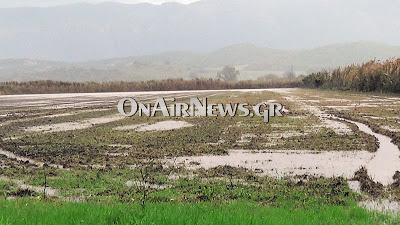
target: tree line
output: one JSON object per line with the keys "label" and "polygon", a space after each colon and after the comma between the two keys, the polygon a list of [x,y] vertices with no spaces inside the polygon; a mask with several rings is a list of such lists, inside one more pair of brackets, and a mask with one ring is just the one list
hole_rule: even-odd
{"label": "tree line", "polygon": [[228,81],[217,79],[198,78],[189,80],[183,79],[176,79],[156,80],[136,82],[90,82],[69,82],[46,80],[23,82],[0,82],[0,95],[21,94],[39,94],[62,93],[84,93],[107,92],[126,92],[149,91],[167,91],[190,90],[212,90],[235,89],[250,89],[273,88],[283,88],[300,87],[303,82],[299,79],[284,79],[264,80]]}
{"label": "tree line", "polygon": [[322,88],[344,90],[366,91],[387,92],[400,93],[400,58],[396,59],[392,59],[384,61],[374,60],[360,64],[354,64],[349,66],[337,68],[331,71],[326,70],[309,74],[307,77],[303,78],[303,83],[306,87],[313,88]]}

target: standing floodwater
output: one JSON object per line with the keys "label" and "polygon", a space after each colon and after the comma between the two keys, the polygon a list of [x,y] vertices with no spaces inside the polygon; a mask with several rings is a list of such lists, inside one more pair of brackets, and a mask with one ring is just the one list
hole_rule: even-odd
{"label": "standing floodwater", "polygon": [[397,170],[400,170],[400,153],[398,147],[392,143],[390,138],[386,136],[373,132],[369,127],[361,123],[355,122],[351,122],[358,126],[360,130],[366,133],[374,136],[378,139],[379,143],[379,148],[376,153],[376,155],[366,166],[368,173],[374,181],[380,182],[384,185],[387,185],[393,182],[393,176]]}

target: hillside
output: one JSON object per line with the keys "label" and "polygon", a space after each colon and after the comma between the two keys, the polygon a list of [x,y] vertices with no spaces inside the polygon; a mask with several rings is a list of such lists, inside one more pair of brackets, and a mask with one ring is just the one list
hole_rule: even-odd
{"label": "hillside", "polygon": [[111,59],[73,63],[24,59],[16,59],[0,60],[0,81],[25,81],[43,79],[70,81],[114,81],[118,80],[131,81],[139,81],[156,79],[181,78],[214,77],[217,71],[226,65],[234,65],[241,71],[241,79],[254,79],[270,73],[281,74],[292,66],[297,74],[338,67],[355,63],[359,63],[375,59],[383,60],[393,58],[400,57],[400,47],[372,42],[359,42],[329,45],[311,49],[301,50],[282,50],[256,46],[248,44],[237,44],[207,53],[182,52],[167,52],[159,54],[133,57],[115,58]]}

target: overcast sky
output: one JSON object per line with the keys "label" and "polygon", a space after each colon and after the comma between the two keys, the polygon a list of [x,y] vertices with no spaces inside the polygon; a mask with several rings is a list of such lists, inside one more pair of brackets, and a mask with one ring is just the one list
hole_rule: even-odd
{"label": "overcast sky", "polygon": [[[33,6],[45,7],[83,2],[97,4],[106,0],[0,0],[0,38],[0,58],[28,58],[70,61],[80,61],[153,54],[170,51],[210,52],[228,46],[240,43],[246,43],[280,49],[308,49],[331,44],[353,42],[364,40],[400,46],[400,0],[367,1],[363,0],[202,0],[195,4],[183,7],[168,6],[150,7],[143,5],[106,5],[86,6],[78,5],[66,7],[49,8],[5,9],[10,7]],[[168,0],[111,0],[115,2],[130,3],[148,2],[159,4]],[[174,0],[183,3],[189,3],[196,0]]]}
{"label": "overcast sky", "polygon": [[146,2],[154,4],[160,4],[166,2],[177,2],[185,4],[191,3],[196,1],[198,0],[0,0],[0,8],[23,7],[45,7],[61,5],[77,3],[85,2],[86,3],[91,3],[95,4],[103,2],[119,2],[129,4],[133,4],[142,2]]}

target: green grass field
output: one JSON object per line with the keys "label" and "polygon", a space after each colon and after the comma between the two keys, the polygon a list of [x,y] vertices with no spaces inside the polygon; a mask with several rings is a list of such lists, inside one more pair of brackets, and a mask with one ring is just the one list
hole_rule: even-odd
{"label": "green grass field", "polygon": [[17,200],[15,201],[0,201],[0,224],[60,224],[169,224],[173,225],[182,224],[260,224],[398,224],[400,221],[398,217],[392,217],[365,211],[365,210],[354,205],[346,206],[348,207],[329,205],[321,206],[317,206],[307,209],[296,209],[289,206],[275,207],[261,206],[255,203],[241,202],[234,202],[229,204],[207,203],[188,203],[184,204],[158,203],[150,203],[144,211],[139,204],[128,205],[120,204],[113,205],[80,203],[72,203],[46,202],[34,200]]}

